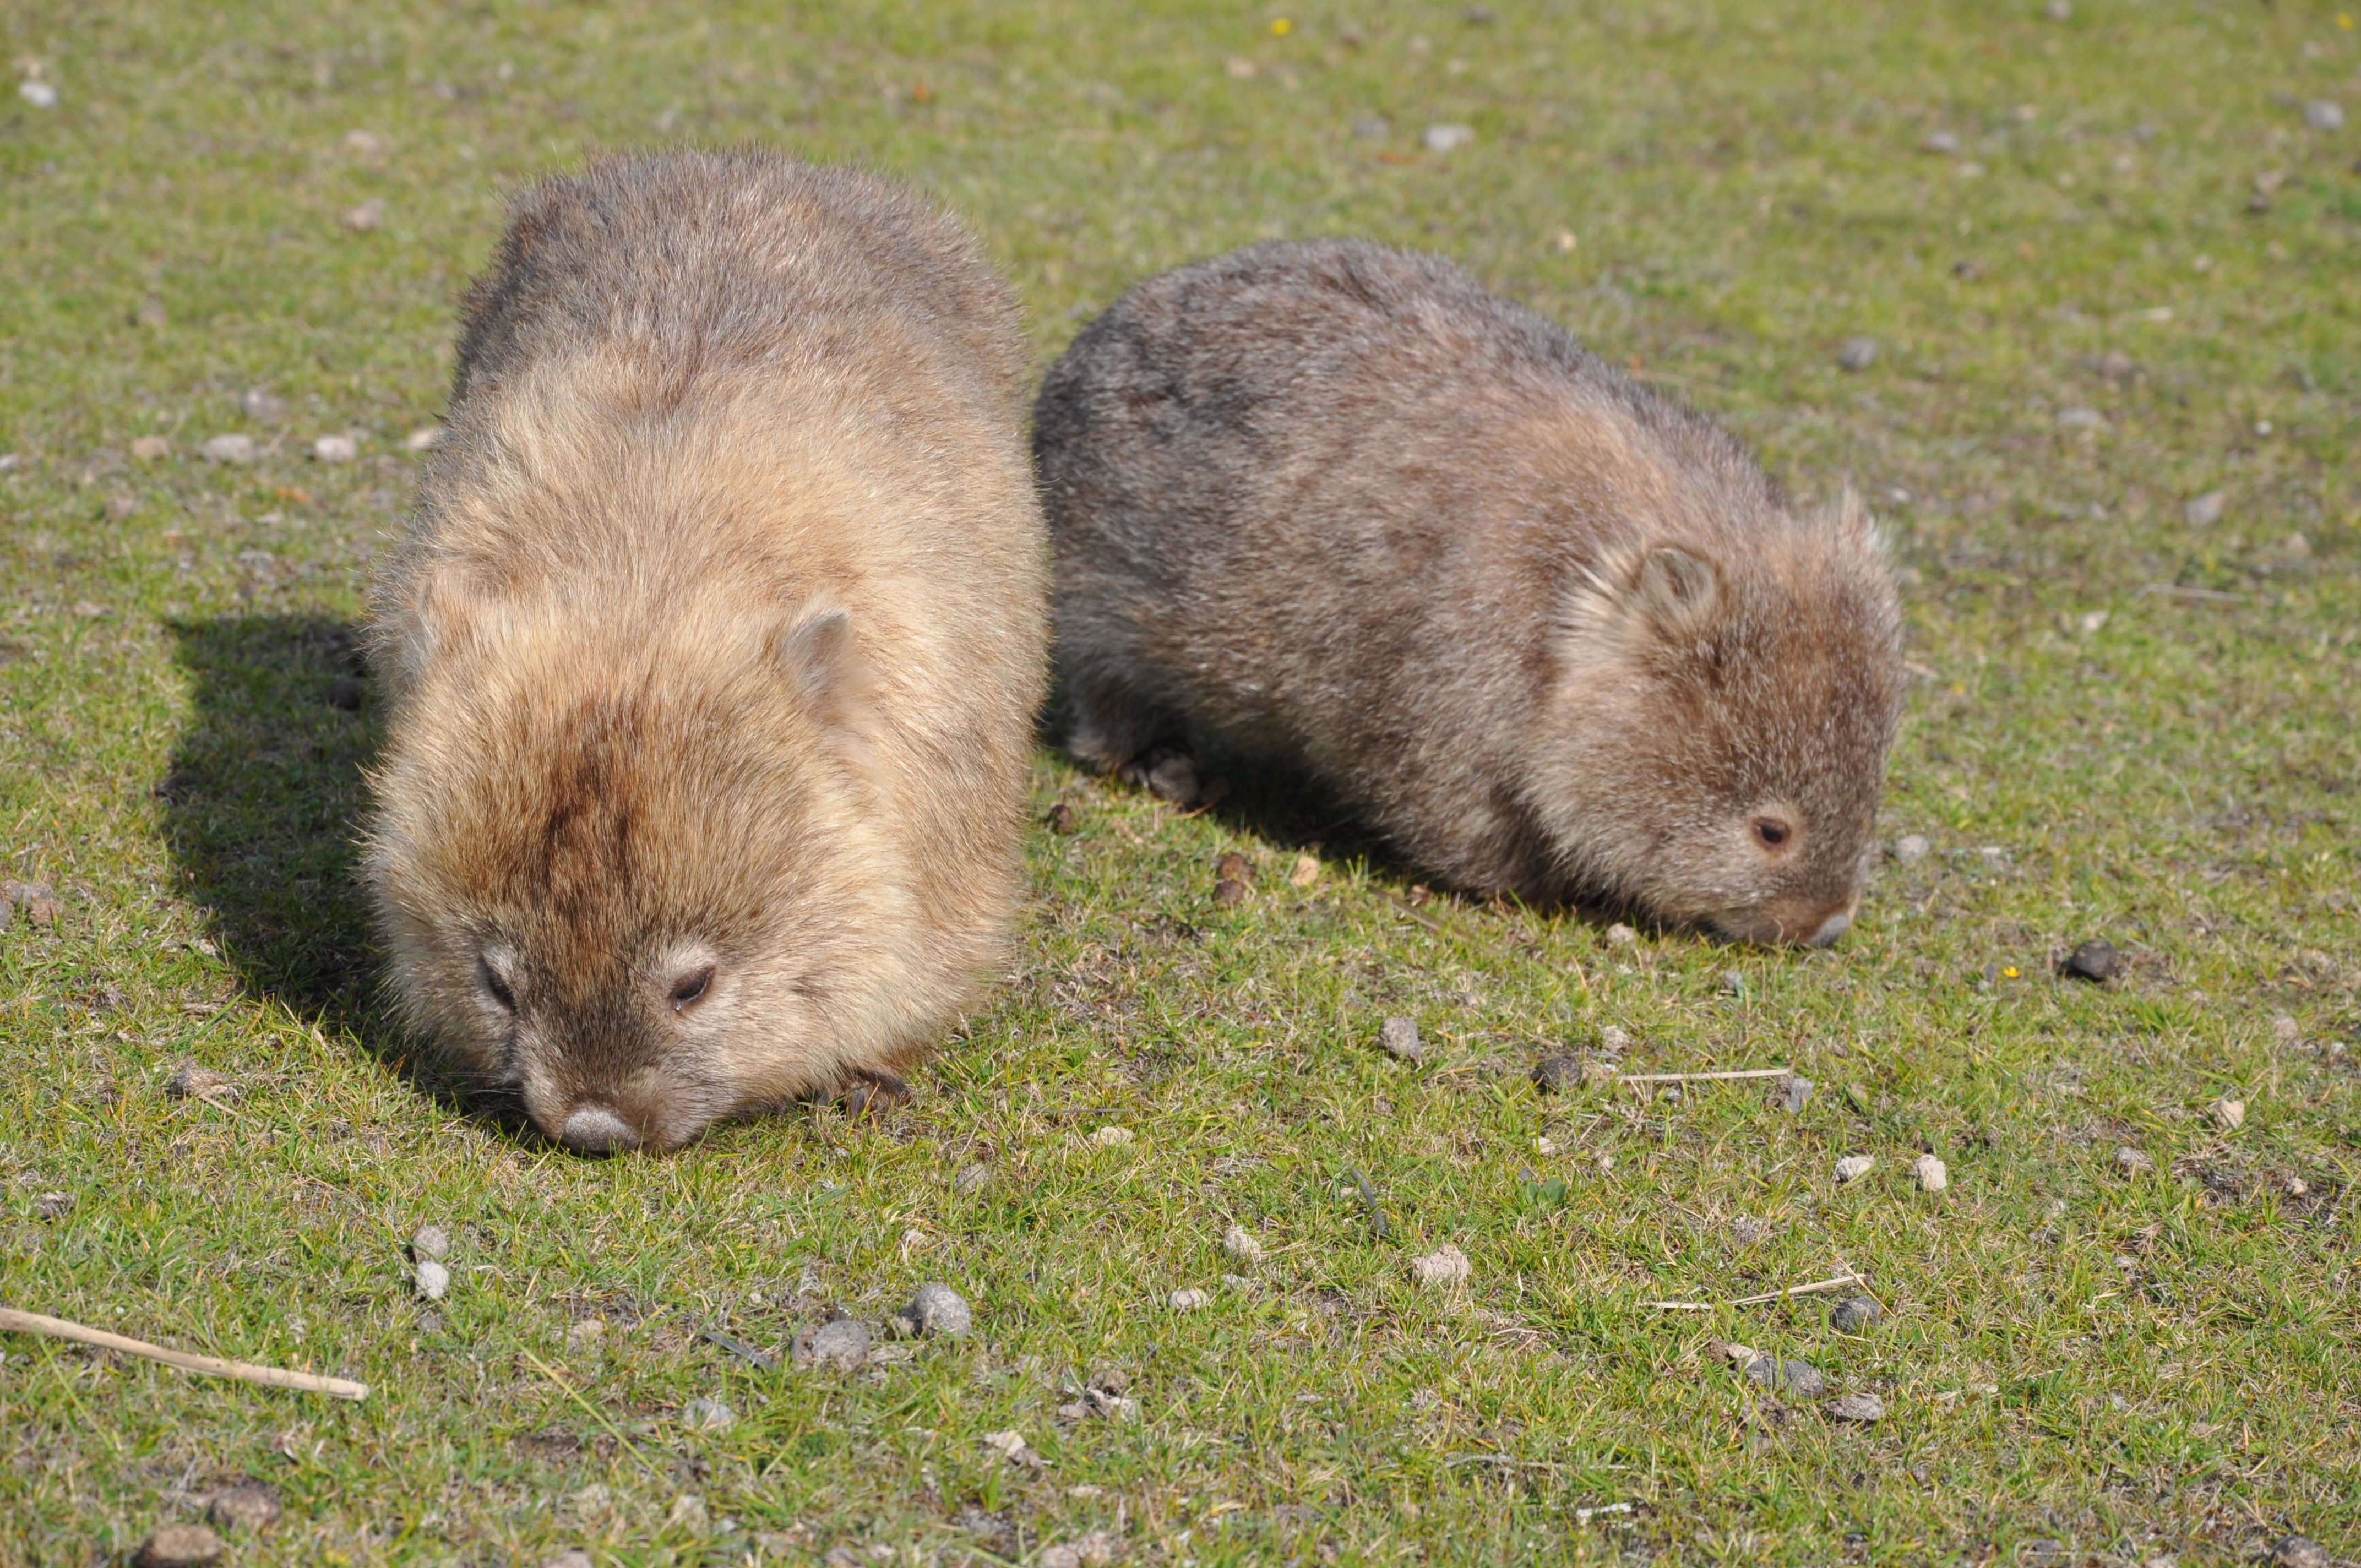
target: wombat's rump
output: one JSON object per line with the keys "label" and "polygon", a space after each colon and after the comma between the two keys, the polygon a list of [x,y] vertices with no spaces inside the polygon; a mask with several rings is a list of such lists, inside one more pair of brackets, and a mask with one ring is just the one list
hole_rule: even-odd
{"label": "wombat's rump", "polygon": [[1270,243],[1164,274],[1137,288],[1084,331],[1050,372],[1038,400],[1034,448],[1055,552],[1055,625],[1075,721],[1069,744],[1082,760],[1166,784],[1186,780],[1189,728],[1201,724],[1323,778],[1415,864],[1462,887],[1614,905],[1745,938],[1829,941],[1847,926],[1857,902],[1900,699],[1897,602],[1871,526],[1850,501],[1827,518],[1798,518],[1737,443],[1705,418],[1620,376],[1543,318],[1487,293],[1449,262],[1356,242]]}
{"label": "wombat's rump", "polygon": [[395,995],[412,1025],[477,1083],[514,1091],[544,1134],[586,1150],[676,1146],[722,1116],[893,1075],[971,1001],[1003,947],[1018,892],[1021,806],[1045,659],[1045,542],[1019,431],[1021,354],[1014,302],[962,228],[887,183],[757,153],[680,154],[607,162],[524,193],[495,265],[467,296],[453,400],[414,516],[374,585],[373,657],[393,701],[366,861]]}

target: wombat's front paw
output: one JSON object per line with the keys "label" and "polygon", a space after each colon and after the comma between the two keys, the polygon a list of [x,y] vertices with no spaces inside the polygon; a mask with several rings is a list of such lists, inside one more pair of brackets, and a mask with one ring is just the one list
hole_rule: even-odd
{"label": "wombat's front paw", "polygon": [[1120,777],[1143,787],[1160,798],[1187,810],[1214,801],[1224,792],[1222,782],[1201,780],[1193,755],[1190,751],[1159,747],[1139,756],[1118,770]]}
{"label": "wombat's front paw", "polygon": [[907,1103],[913,1096],[905,1081],[890,1074],[865,1070],[856,1074],[856,1080],[845,1095],[843,1102],[848,1121],[858,1122],[865,1117],[879,1119]]}

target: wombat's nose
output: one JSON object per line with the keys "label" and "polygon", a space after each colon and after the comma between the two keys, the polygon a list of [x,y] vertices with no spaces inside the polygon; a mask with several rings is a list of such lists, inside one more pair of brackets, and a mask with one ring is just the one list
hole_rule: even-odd
{"label": "wombat's nose", "polygon": [[639,1133],[611,1110],[600,1105],[581,1105],[570,1112],[558,1135],[564,1146],[578,1153],[604,1155],[627,1151],[641,1143]]}
{"label": "wombat's nose", "polygon": [[1806,944],[1815,947],[1824,947],[1831,945],[1849,928],[1853,917],[1852,910],[1848,908],[1828,916],[1806,939]]}

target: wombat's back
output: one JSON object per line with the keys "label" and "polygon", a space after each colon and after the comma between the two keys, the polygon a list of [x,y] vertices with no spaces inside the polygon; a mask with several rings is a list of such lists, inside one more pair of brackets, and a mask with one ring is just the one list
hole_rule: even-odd
{"label": "wombat's back", "polygon": [[[1078,715],[1073,749],[1104,767],[1137,766],[1203,724],[1300,763],[1334,784],[1418,864],[1466,886],[1626,899],[1668,917],[1734,921],[1733,907],[1759,904],[1765,879],[1730,862],[1659,875],[1633,844],[1706,829],[1707,806],[1812,786],[1827,855],[1848,858],[1873,798],[1894,713],[1892,591],[1861,520],[1798,521],[1740,446],[1710,421],[1623,378],[1539,315],[1490,295],[1449,262],[1351,241],[1264,245],[1149,280],[1083,331],[1047,379],[1037,410],[1035,452],[1055,547],[1059,652]],[[1598,592],[1646,622],[1645,565],[1667,547],[1706,565],[1714,646],[1740,663],[1708,680],[1662,669],[1664,624],[1602,624]],[[1839,883],[1859,884],[1853,865],[1812,879],[1812,901]]]}
{"label": "wombat's back", "polygon": [[721,1114],[892,1071],[972,1000],[1005,941],[1019,886],[1022,803],[1043,665],[1044,542],[1018,426],[1016,312],[963,229],[883,181],[756,153],[685,154],[606,163],[526,192],[491,271],[469,292],[453,400],[407,536],[385,558],[373,595],[376,656],[393,700],[368,864],[398,993],[414,1023],[478,1073],[518,1088],[544,1130],[586,1147],[679,1141]]}

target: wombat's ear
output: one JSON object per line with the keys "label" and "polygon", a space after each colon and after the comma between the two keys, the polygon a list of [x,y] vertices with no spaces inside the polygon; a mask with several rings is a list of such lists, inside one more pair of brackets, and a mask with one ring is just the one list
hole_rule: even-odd
{"label": "wombat's ear", "polygon": [[1723,598],[1721,574],[1713,562],[1677,547],[1664,546],[1651,550],[1644,558],[1627,603],[1667,643],[1686,644],[1701,640],[1719,617]]}
{"label": "wombat's ear", "polygon": [[869,682],[867,667],[856,643],[851,611],[840,606],[823,606],[796,621],[779,635],[779,652],[788,677],[808,709],[824,723],[836,728],[858,729],[868,709]]}

